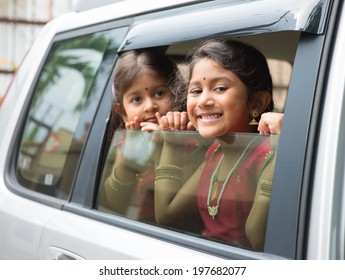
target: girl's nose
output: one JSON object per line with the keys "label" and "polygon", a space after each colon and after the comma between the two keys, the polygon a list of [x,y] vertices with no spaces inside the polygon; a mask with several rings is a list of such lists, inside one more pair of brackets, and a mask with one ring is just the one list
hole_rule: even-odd
{"label": "girl's nose", "polygon": [[144,110],[147,111],[157,111],[158,107],[156,103],[153,99],[149,98],[145,100],[145,105]]}
{"label": "girl's nose", "polygon": [[203,90],[203,92],[199,95],[198,102],[198,107],[206,107],[214,105],[214,101],[212,97],[212,95],[209,91],[205,90]]}

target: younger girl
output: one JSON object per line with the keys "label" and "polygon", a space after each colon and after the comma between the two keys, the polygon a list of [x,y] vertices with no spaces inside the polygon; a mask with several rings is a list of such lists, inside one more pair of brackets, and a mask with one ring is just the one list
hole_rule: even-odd
{"label": "younger girl", "polygon": [[[180,163],[179,145],[171,141],[171,132],[163,132],[165,142],[156,175],[155,202],[156,219],[158,223],[171,226],[180,221],[200,215],[203,222],[201,235],[222,240],[240,246],[259,249],[263,248],[273,172],[272,149],[267,138],[257,134],[257,123],[262,113],[271,111],[273,107],[272,96],[272,81],[265,57],[257,49],[236,41],[213,40],[206,43],[195,52],[190,65],[190,79],[188,88],[187,105],[188,116],[192,124],[199,132],[202,137],[216,139],[206,153],[204,162],[189,178],[184,184],[182,180],[183,168]],[[172,112],[161,118],[161,127],[168,129],[174,122],[174,113]]]}
{"label": "younger girl", "polygon": [[158,48],[145,49],[129,51],[122,54],[119,62],[116,67],[113,83],[113,93],[115,98],[114,107],[114,112],[112,119],[113,129],[121,128],[134,129],[141,129],[140,124],[144,122],[157,124],[157,120],[155,114],[157,112],[164,116],[170,110],[185,111],[185,102],[177,92],[184,85],[182,77],[175,63]]}
{"label": "younger girl", "polygon": [[[113,131],[122,128],[133,130],[141,130],[140,123],[149,123],[156,127],[158,122],[155,113],[165,115],[168,111],[173,109],[177,99],[172,90],[174,81],[180,77],[176,64],[166,56],[159,49],[145,49],[126,52],[121,55],[120,60],[116,67],[113,83],[113,92],[115,99],[113,107],[111,126]],[[129,206],[131,204],[132,196],[136,196],[134,199],[134,204],[147,204],[147,207],[138,207],[146,210],[139,213],[140,219],[151,221],[154,219],[153,207],[148,206],[153,204],[152,186],[154,178],[154,171],[148,167],[150,164],[147,160],[147,154],[144,154],[146,147],[141,151],[136,149],[138,140],[141,134],[134,132],[128,131],[124,134],[120,144],[122,153],[117,149],[115,161],[110,176],[106,179],[103,196],[105,199],[102,204],[121,214],[126,214]],[[134,156],[129,156],[131,149],[136,157],[144,157],[143,160],[135,160]],[[138,174],[148,171],[143,178],[138,179]],[[136,164],[137,161],[142,164]]]}

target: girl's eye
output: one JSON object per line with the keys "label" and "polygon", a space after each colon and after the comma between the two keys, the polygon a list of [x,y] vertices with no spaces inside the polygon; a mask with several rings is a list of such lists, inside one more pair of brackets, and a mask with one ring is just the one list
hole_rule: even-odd
{"label": "girl's eye", "polygon": [[133,98],[132,99],[132,103],[140,103],[142,100],[142,98],[138,96]]}
{"label": "girl's eye", "polygon": [[215,88],[214,91],[221,92],[223,92],[227,90],[228,89],[224,86],[219,86]]}
{"label": "girl's eye", "polygon": [[155,94],[155,97],[159,97],[157,98],[164,96],[166,93],[166,91],[162,90],[155,92],[154,96]]}
{"label": "girl's eye", "polygon": [[202,90],[199,88],[192,88],[194,89],[190,89],[189,92],[191,94],[198,94],[202,93]]}

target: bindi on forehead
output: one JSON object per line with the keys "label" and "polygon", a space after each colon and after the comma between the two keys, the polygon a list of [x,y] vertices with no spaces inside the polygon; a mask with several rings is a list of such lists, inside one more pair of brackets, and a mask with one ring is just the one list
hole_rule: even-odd
{"label": "bindi on forehead", "polygon": [[206,80],[205,76],[204,78],[203,76],[203,80]]}
{"label": "bindi on forehead", "polygon": [[145,87],[145,91],[148,91],[148,89],[149,88]]}

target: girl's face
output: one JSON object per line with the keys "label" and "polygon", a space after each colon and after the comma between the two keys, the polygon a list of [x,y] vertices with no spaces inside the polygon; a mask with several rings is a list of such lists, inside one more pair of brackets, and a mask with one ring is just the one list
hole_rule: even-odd
{"label": "girl's face", "polygon": [[162,115],[166,115],[166,113],[172,109],[173,95],[167,88],[167,80],[163,78],[152,70],[144,70],[123,95],[123,107],[125,112],[121,115],[125,123],[126,122],[132,121],[134,117],[138,117],[140,122],[147,122],[158,123],[155,113],[158,112]]}
{"label": "girl's face", "polygon": [[248,104],[248,90],[244,83],[240,80],[236,74],[223,68],[218,62],[207,58],[203,58],[194,65],[188,89],[187,104],[188,115],[191,122],[203,137],[220,137],[230,132],[251,132],[249,124],[250,118],[250,112]]}

